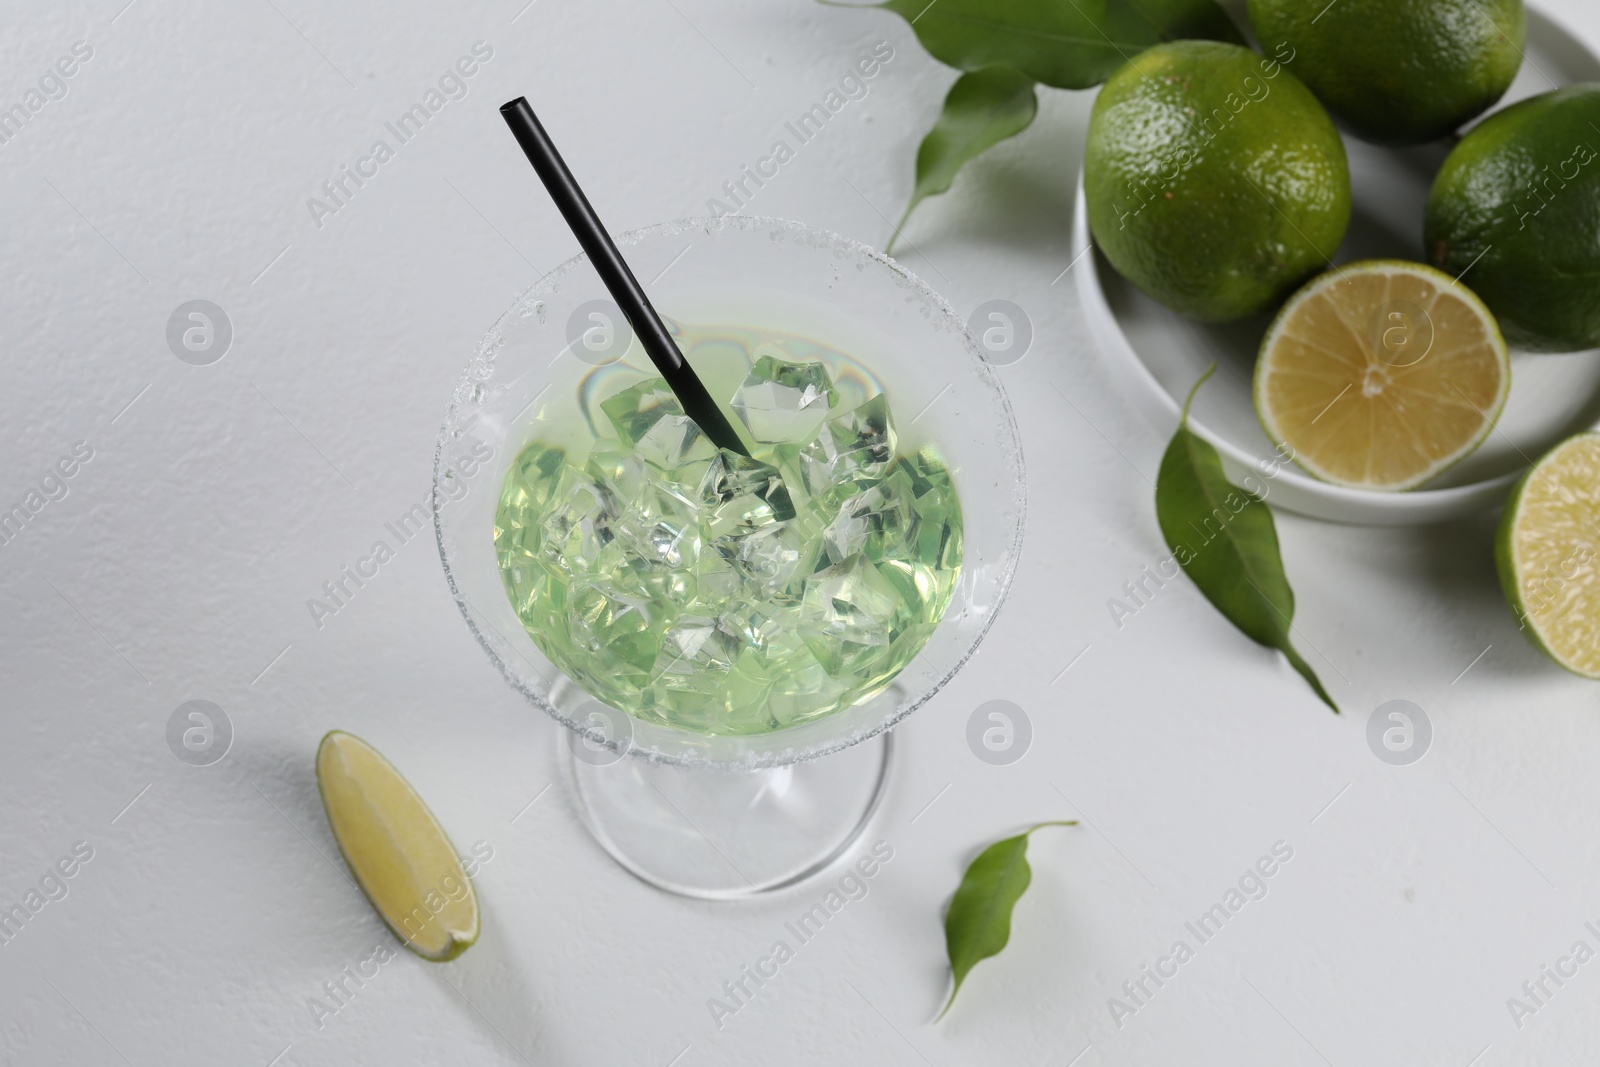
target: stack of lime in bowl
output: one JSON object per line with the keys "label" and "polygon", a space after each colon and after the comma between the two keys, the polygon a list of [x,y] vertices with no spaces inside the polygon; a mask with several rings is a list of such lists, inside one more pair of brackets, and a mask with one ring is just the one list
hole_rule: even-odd
{"label": "stack of lime in bowl", "polygon": [[[1084,165],[1085,192],[1093,238],[1111,264],[1148,296],[1199,322],[1231,322],[1275,311],[1256,360],[1254,392],[1258,417],[1271,442],[1315,478],[1356,489],[1401,491],[1423,486],[1478,447],[1492,431],[1510,392],[1508,341],[1526,351],[1573,351],[1600,346],[1600,85],[1573,85],[1506,107],[1472,127],[1447,154],[1419,225],[1422,262],[1375,260],[1335,265],[1350,213],[1350,179],[1339,129],[1379,145],[1416,145],[1454,135],[1499,102],[1520,69],[1527,25],[1520,0],[1346,0],[1330,5],[1283,0],[1249,0],[1250,19],[1265,55],[1225,44],[1182,40],[1140,53],[1106,83],[1093,110]],[[1583,550],[1600,526],[1593,438],[1562,444],[1525,479],[1508,510],[1499,563],[1506,589],[1530,633],[1560,661],[1585,674],[1600,674],[1600,570]]]}

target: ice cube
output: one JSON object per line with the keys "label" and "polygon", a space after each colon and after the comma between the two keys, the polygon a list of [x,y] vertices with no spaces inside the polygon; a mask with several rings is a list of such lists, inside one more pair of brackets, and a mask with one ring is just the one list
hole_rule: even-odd
{"label": "ice cube", "polygon": [[627,548],[648,560],[676,567],[693,562],[697,555],[699,542],[697,490],[680,484],[672,472],[662,471],[628,452],[607,449],[595,452],[590,459],[587,470],[607,492],[616,518],[612,525],[614,536],[625,542]]}
{"label": "ice cube", "polygon": [[952,571],[959,567],[963,548],[963,528],[958,497],[948,472],[936,457],[921,453],[913,467],[917,496],[915,505],[918,517],[914,548],[915,558],[920,564],[943,571]]}
{"label": "ice cube", "polygon": [[585,576],[576,580],[571,588],[568,622],[574,643],[622,668],[630,667],[647,677],[653,672],[659,651],[659,643],[653,617],[653,606],[648,599],[627,593],[602,577]]}
{"label": "ice cube", "polygon": [[650,689],[650,699],[657,705],[672,712],[681,723],[710,733],[741,732],[770,728],[765,698],[770,682],[755,666],[737,620],[690,613],[676,618],[664,635],[658,655],[655,678]]}
{"label": "ice cube", "polygon": [[647,461],[662,469],[672,469],[698,458],[709,458],[715,449],[696,423],[685,414],[678,399],[663,378],[647,380],[622,391],[602,402],[600,407],[622,440]]}
{"label": "ice cube", "polygon": [[695,587],[695,598],[690,607],[697,610],[719,611],[740,594],[744,581],[741,575],[719,551],[701,551],[693,576]]}
{"label": "ice cube", "polygon": [[856,554],[807,578],[799,614],[799,631],[819,663],[833,676],[864,670],[887,650],[905,606],[892,585],[883,578],[864,555]]}
{"label": "ice cube", "polygon": [[779,469],[754,459],[723,450],[712,462],[701,484],[699,500],[709,536],[716,537],[794,518],[795,510]]}
{"label": "ice cube", "polygon": [[711,545],[743,579],[750,595],[769,600],[788,600],[798,596],[803,581],[815,567],[819,550],[818,539],[806,536],[795,522],[774,523],[737,531],[712,540]]}
{"label": "ice cube", "polygon": [[517,566],[520,561],[530,560],[537,555],[543,533],[540,518],[560,479],[566,456],[562,449],[530,444],[514,461],[505,481],[497,507],[494,537],[501,567]]}
{"label": "ice cube", "polygon": [[799,450],[797,464],[808,492],[820,496],[839,485],[863,485],[882,476],[894,454],[897,439],[886,397],[880,394],[854,408],[829,419],[815,438]]}
{"label": "ice cube", "polygon": [[740,636],[724,627],[719,619],[710,616],[686,615],[675,619],[663,636],[656,667],[659,673],[683,675],[705,672],[724,674],[729,671],[743,646]]}
{"label": "ice cube", "polygon": [[771,682],[753,662],[749,650],[740,653],[730,670],[723,672],[708,671],[660,674],[649,688],[647,698],[653,706],[664,711],[673,725],[713,735],[759,733],[777,726],[767,706]]}
{"label": "ice cube", "polygon": [[612,509],[614,501],[606,491],[586,474],[570,466],[564,466],[556,485],[551,493],[549,506],[543,517],[540,550],[541,556],[558,562],[568,570],[575,573],[591,569],[599,558],[600,552],[613,539],[612,526],[617,517]]}
{"label": "ice cube", "polygon": [[897,464],[890,471],[889,476],[866,489],[844,499],[823,531],[823,545],[830,562],[837,563],[856,553],[864,553],[871,562],[878,562],[886,558],[899,558],[912,553],[919,518],[913,484],[903,465]]}
{"label": "ice cube", "polygon": [[696,492],[677,483],[674,473],[658,469],[628,452],[603,449],[591,455],[587,470],[604,492],[611,516],[607,526],[612,538],[597,561],[598,570],[611,578],[619,589],[663,603],[682,603],[695,594],[693,570],[702,549]]}
{"label": "ice cube", "polygon": [[678,497],[653,485],[628,505],[614,529],[617,538],[643,559],[674,568],[692,567],[699,557],[700,530],[694,508],[684,505]]}
{"label": "ice cube", "polygon": [[733,672],[761,693],[763,713],[768,717],[768,729],[795,723],[823,708],[831,708],[844,694],[848,686],[826,673],[794,624],[795,610],[747,604],[722,616],[722,626],[738,633],[745,646]]}
{"label": "ice cube", "polygon": [[650,468],[641,458],[632,452],[618,447],[608,447],[603,439],[589,457],[584,470],[594,481],[610,492],[613,497],[624,503],[636,496],[648,482]]}
{"label": "ice cube", "polygon": [[795,654],[787,658],[767,694],[767,709],[777,727],[782,727],[817,717],[820,709],[835,709],[848,690],[847,683],[833,677],[823,666],[808,647],[802,646]]}
{"label": "ice cube", "polygon": [[811,438],[829,415],[838,397],[826,368],[820,363],[792,363],[767,355],[761,355],[731,400],[732,408],[758,443],[798,442]]}

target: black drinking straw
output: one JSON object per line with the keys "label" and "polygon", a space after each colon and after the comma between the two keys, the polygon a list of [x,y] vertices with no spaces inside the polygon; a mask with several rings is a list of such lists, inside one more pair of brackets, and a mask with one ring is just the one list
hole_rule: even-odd
{"label": "black drinking straw", "polygon": [[500,112],[550,195],[659,372],[680,401],[686,415],[695,421],[713,444],[745,456],[749,453],[699,378],[693,372],[525,98],[520,97],[501,106]]}

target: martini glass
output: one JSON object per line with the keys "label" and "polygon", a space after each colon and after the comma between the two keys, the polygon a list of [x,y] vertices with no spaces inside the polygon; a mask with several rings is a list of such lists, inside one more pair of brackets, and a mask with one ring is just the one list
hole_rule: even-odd
{"label": "martini glass", "polygon": [[652,886],[701,899],[734,899],[787,887],[826,868],[864,833],[887,788],[893,746],[887,730],[933,697],[972,658],[1007,594],[1020,553],[1026,507],[1022,455],[1012,409],[980,346],[948,304],[892,260],[846,238],[781,220],[726,216],[667,223],[622,235],[617,243],[668,324],[734,324],[807,337],[851,357],[874,377],[893,407],[902,455],[930,446],[946,464],[960,500],[964,529],[963,561],[952,601],[920,653],[881,692],[831,715],[759,734],[715,735],[639,719],[593,699],[540,652],[516,615],[501,582],[494,542],[496,503],[505,475],[525,445],[581,418],[583,384],[609,362],[649,365],[586,254],[565,262],[525,292],[479,343],[455,387],[437,445],[433,502],[436,531],[447,582],[472,634],[510,685],[565,728],[562,756],[584,822],[598,843],[623,867]]}

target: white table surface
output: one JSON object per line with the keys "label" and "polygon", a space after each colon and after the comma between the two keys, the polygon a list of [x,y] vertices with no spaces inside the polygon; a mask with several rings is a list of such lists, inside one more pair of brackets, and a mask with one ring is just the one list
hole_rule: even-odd
{"label": "white table surface", "polygon": [[[1116,627],[1106,602],[1163,555],[1149,486],[1165,440],[1112,393],[1063,272],[1085,245],[1068,212],[1092,94],[1045,91],[1036,127],[979,161],[914,219],[904,260],[964,312],[996,296],[1026,308],[1038,334],[1030,355],[1002,372],[1021,421],[1030,479],[1029,538],[1013,596],[975,664],[898,731],[903,757],[870,839],[890,842],[894,861],[722,1029],[706,1004],[824,892],[820,881],[744,905],[693,902],[649,890],[612,863],[581,828],[563,784],[554,781],[557,734],[491,670],[450,601],[430,535],[411,542],[319,630],[305,603],[427,492],[442,403],[469,347],[524,286],[577,250],[495,113],[503,99],[529,95],[615,230],[695,213],[880,40],[895,50],[865,99],[851,104],[761,191],[751,208],[882,244],[911,187],[910,160],[954,74],[925,56],[900,18],[791,0],[624,0],[321,5],[301,0],[8,3],[0,98],[16,100],[81,39],[94,54],[0,151],[4,389],[0,391],[0,500],[9,508],[81,440],[94,455],[0,552],[0,904],[17,903],[80,840],[94,856],[0,953],[0,1061],[9,1064],[667,1064],[1438,1065],[1578,1064],[1600,1056],[1600,961],[1586,964],[1518,1028],[1505,1002],[1600,924],[1600,688],[1559,671],[1524,641],[1498,590],[1490,558],[1494,515],[1433,529],[1350,529],[1279,516],[1305,651],[1347,713],[1335,718],[1282,662],[1233,631],[1182,578]],[[485,934],[460,961],[432,967],[402,951],[319,1029],[307,1001],[392,938],[336,868],[310,765],[317,738],[334,726],[369,738],[416,783],[461,848],[484,840],[495,853],[478,878]],[[1039,834],[1010,949],[975,969],[948,1019],[931,1024],[946,986],[941,909],[977,848],[1028,823],[1075,815],[1086,825]],[[467,87],[319,229],[305,203],[479,40],[494,49]],[[980,763],[965,744],[967,716],[988,699],[1014,700],[1034,722],[1033,749],[1007,768]],[[222,361],[195,367],[175,359],[163,332],[174,307],[200,297],[224,307],[236,334]],[[1423,706],[1436,734],[1421,763],[1389,767],[1367,748],[1367,714],[1393,697]],[[167,749],[167,717],[191,698],[222,705],[237,735],[221,763],[192,768]],[[1294,856],[1208,945],[1184,930],[1279,840]],[[1106,1001],[1182,937],[1197,953],[1119,1029]],[[1590,41],[1600,41],[1600,9],[1579,0],[1548,5]]]}

